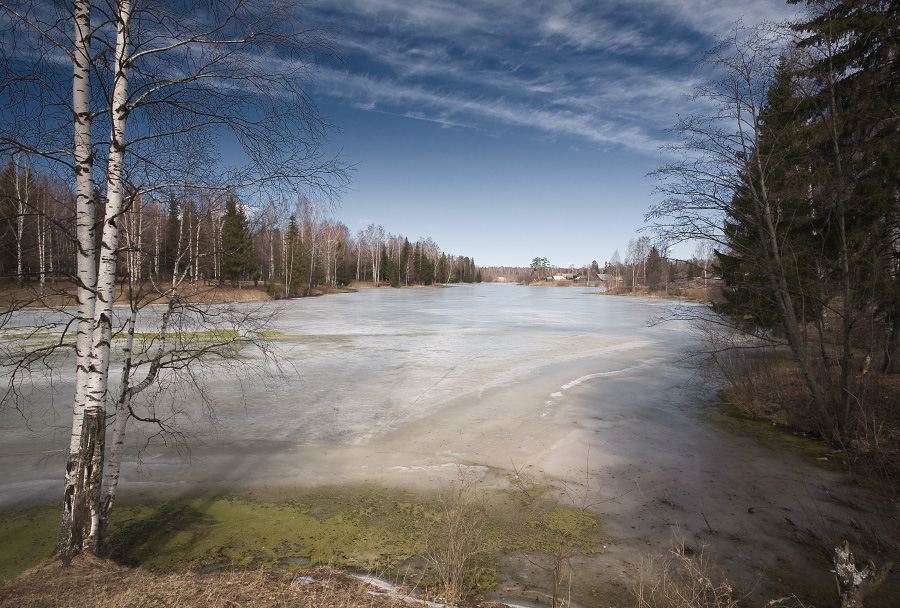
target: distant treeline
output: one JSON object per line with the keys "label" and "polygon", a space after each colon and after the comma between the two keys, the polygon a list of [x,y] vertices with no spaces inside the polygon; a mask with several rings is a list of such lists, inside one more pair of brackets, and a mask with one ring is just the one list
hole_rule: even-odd
{"label": "distant treeline", "polygon": [[[471,257],[446,254],[428,237],[411,242],[405,236],[388,234],[382,226],[373,224],[353,235],[346,225],[330,217],[325,207],[301,198],[293,204],[272,201],[261,207],[242,204],[234,193],[207,191],[173,193],[162,199],[133,194],[120,218],[119,277],[133,281],[169,281],[174,277],[195,284],[264,282],[274,297],[304,295],[321,286],[340,287],[358,281],[397,286],[481,281],[481,275]],[[72,277],[75,270],[75,196],[70,186],[61,180],[47,176],[22,163],[7,162],[0,176],[0,274],[21,286],[37,280],[43,290],[47,281]],[[104,222],[104,194],[95,192],[95,226]]]}

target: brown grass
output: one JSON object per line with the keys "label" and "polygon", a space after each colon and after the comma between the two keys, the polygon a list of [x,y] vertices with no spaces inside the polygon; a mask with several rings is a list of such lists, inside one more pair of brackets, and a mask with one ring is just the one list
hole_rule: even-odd
{"label": "brown grass", "polygon": [[[56,560],[49,560],[0,586],[0,608],[83,608],[126,607],[143,608],[171,607],[188,608],[223,608],[235,606],[309,608],[324,606],[339,608],[387,608],[410,605],[400,598],[392,597],[347,574],[332,568],[296,571],[234,571],[203,574],[187,573],[162,574],[119,566],[111,562],[88,556],[80,556],[67,566]],[[296,583],[304,575],[316,581],[305,586]]]}
{"label": "brown grass", "polygon": [[644,297],[666,299],[693,302],[710,302],[714,297],[713,290],[695,286],[687,287],[681,287],[674,283],[669,285],[668,289],[652,290],[649,287],[640,285],[635,288],[621,286],[617,287],[610,287],[601,294],[607,295]]}
{"label": "brown grass", "polygon": [[705,544],[698,551],[688,548],[682,540],[666,555],[659,557],[646,557],[641,560],[638,573],[639,579],[634,591],[637,608],[735,608],[740,605],[743,594],[735,591],[732,583],[716,568]]}
{"label": "brown grass", "polygon": [[[72,306],[76,305],[74,284],[67,281],[58,281],[46,284],[43,296],[37,283],[27,283],[21,288],[10,282],[0,285],[0,307],[17,308],[32,306],[42,306],[51,307]],[[213,303],[267,301],[271,299],[262,283],[255,286],[251,280],[243,283],[238,287],[233,287],[229,284],[224,285],[199,283],[193,285],[184,283],[179,290],[179,294],[184,300],[194,303]],[[129,293],[128,284],[116,284],[115,304],[127,304]],[[155,293],[166,289],[165,283],[154,286],[148,281],[141,290],[145,293]],[[151,299],[144,297],[145,303]]]}
{"label": "brown grass", "polygon": [[[777,425],[820,436],[845,453],[849,471],[857,479],[900,488],[900,409],[896,405],[900,400],[900,376],[893,374],[884,375],[876,373],[866,375],[859,391],[861,398],[855,399],[843,436],[838,439],[830,429],[830,421],[813,408],[809,391],[796,362],[783,356],[739,358],[722,368],[730,384],[719,391],[721,399],[751,418],[771,421]],[[829,388],[837,385],[836,378],[820,378],[820,385]]]}

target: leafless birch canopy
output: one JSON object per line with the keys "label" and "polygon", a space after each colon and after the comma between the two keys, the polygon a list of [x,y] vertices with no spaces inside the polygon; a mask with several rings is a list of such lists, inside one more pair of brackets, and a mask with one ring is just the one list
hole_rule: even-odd
{"label": "leafless birch canopy", "polygon": [[[161,379],[161,368],[188,374],[211,353],[225,353],[232,345],[252,339],[259,326],[247,314],[224,334],[209,312],[187,306],[178,291],[186,277],[196,289],[200,217],[192,199],[209,190],[229,192],[230,209],[235,210],[234,195],[264,189],[332,196],[344,186],[346,175],[340,161],[323,153],[324,137],[331,125],[319,115],[307,91],[317,60],[335,57],[329,32],[302,27],[302,5],[292,2],[217,1],[207,2],[100,1],[78,0],[73,3],[5,2],[0,5],[5,26],[2,44],[0,153],[41,166],[42,171],[60,176],[76,186],[74,220],[76,308],[64,331],[12,364],[8,396],[18,397],[31,362],[44,362],[58,347],[70,347],[72,330],[75,335],[75,395],[61,530],[57,552],[66,558],[83,550],[98,551],[115,493],[121,442],[129,416],[166,426],[158,415],[138,416],[130,398]],[[171,217],[178,225],[169,284],[151,281],[149,290],[141,278],[140,211],[147,196],[179,198],[182,212]],[[165,303],[156,339],[143,354],[135,352],[134,331],[139,310],[150,303]],[[195,317],[214,333],[199,350],[178,341],[179,323]],[[122,327],[115,325],[114,303],[118,277],[129,276],[130,314]],[[117,402],[105,498],[102,498],[108,400]],[[112,398],[109,369],[119,347],[124,361],[118,397]],[[230,163],[223,162],[222,147],[240,150]],[[127,334],[124,344],[113,340],[120,330]],[[145,364],[143,379],[133,376]],[[127,216],[137,206],[138,217]]]}
{"label": "leafless birch canopy", "polygon": [[[128,114],[126,180],[137,188],[156,189],[192,185],[218,188],[278,181],[281,185],[308,191],[332,193],[344,183],[340,162],[324,153],[323,142],[332,125],[319,113],[308,92],[318,63],[337,59],[329,30],[304,28],[302,6],[294,2],[137,2],[133,7],[129,25],[128,90],[123,100]],[[68,2],[5,2],[1,86],[3,115],[0,152],[37,155],[74,169],[72,146],[72,62],[75,52],[72,7]],[[116,22],[119,6],[117,2],[98,2],[91,5],[90,50],[92,149],[95,169],[101,169],[107,153],[115,80]],[[222,163],[222,148],[240,148]]]}

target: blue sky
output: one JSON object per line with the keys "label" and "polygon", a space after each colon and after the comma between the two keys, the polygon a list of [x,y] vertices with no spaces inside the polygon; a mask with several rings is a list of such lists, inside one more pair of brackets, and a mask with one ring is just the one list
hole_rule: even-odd
{"label": "blue sky", "polygon": [[[647,0],[582,2],[562,0],[319,0],[308,7],[311,25],[340,25],[339,44],[346,66],[323,65],[316,78],[314,96],[321,109],[342,129],[331,141],[357,169],[335,215],[354,232],[373,222],[411,239],[430,235],[446,253],[473,256],[479,265],[528,265],[534,256],[544,256],[559,267],[607,261],[617,248],[623,257],[627,242],[643,224],[643,214],[653,201],[653,179],[645,175],[666,162],[658,150],[678,116],[697,112],[688,96],[705,76],[696,66],[703,53],[741,17],[747,26],[763,20],[782,20],[793,15],[797,7],[778,0]],[[690,246],[674,249],[676,255],[691,255]]]}

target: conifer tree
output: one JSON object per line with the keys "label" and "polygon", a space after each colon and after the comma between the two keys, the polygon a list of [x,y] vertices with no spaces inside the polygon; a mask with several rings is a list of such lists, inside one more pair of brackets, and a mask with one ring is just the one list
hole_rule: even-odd
{"label": "conifer tree", "polygon": [[239,207],[232,195],[226,203],[226,211],[222,229],[222,277],[231,281],[232,286],[239,286],[239,282],[246,273],[252,247],[252,242],[243,208]]}
{"label": "conifer tree", "polygon": [[400,256],[399,271],[400,276],[398,277],[404,284],[409,285],[410,281],[410,244],[408,239],[404,238],[404,242],[402,248]]}
{"label": "conifer tree", "polygon": [[837,268],[831,268],[832,282],[837,282],[845,311],[857,311],[855,315],[843,314],[843,374],[849,374],[853,349],[851,338],[856,320],[874,306],[882,311],[884,324],[883,371],[900,373],[900,194],[900,159],[897,152],[900,141],[900,3],[869,0],[844,0],[838,1],[806,0],[813,16],[794,27],[804,36],[798,46],[809,50],[810,60],[805,75],[814,86],[806,92],[811,121],[811,148],[817,155],[813,173],[820,187],[816,194],[838,228]]}

